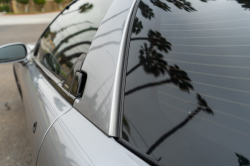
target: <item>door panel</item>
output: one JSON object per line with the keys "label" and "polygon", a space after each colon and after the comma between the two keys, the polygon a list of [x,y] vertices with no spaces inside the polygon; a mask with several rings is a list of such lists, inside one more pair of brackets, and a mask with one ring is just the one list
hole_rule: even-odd
{"label": "door panel", "polygon": [[[17,71],[17,75],[21,88],[23,97],[23,101],[25,108],[27,121],[28,131],[30,138],[32,146],[33,156],[35,162],[39,149],[40,145],[45,134],[47,130],[54,120],[62,114],[69,110],[72,106],[59,94],[38,69],[34,63],[29,63],[24,66],[20,64],[15,64],[15,70]],[[37,123],[36,131],[33,133],[34,127],[34,123]]]}
{"label": "door panel", "polygon": [[106,165],[111,166],[148,166],[148,164],[143,161],[139,158],[133,154],[121,145],[113,138],[108,137],[89,121],[76,110],[73,107],[72,109],[60,117],[53,125],[50,129],[45,138],[42,145],[38,158],[37,166],[44,166],[48,165],[59,166],[69,165],[84,166],[102,166]]}

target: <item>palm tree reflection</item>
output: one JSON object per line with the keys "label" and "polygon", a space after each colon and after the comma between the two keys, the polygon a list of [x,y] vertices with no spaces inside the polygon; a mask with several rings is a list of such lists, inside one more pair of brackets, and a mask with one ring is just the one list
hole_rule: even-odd
{"label": "palm tree reflection", "polygon": [[[177,7],[178,8],[182,10],[184,10],[188,12],[196,11],[196,9],[194,9],[191,5],[191,3],[185,0],[165,0],[170,3],[171,3]],[[151,3],[156,6],[164,10],[165,11],[171,11],[171,8],[165,3],[160,0],[150,0]]]}
{"label": "palm tree reflection", "polygon": [[244,156],[237,153],[235,153],[238,158],[238,160],[239,166],[250,166],[250,161],[245,157]]}
{"label": "palm tree reflection", "polygon": [[[98,28],[92,27],[90,26],[89,28],[83,29],[79,31],[72,33],[71,34],[66,36],[64,39],[60,40],[59,44],[57,44],[55,48],[53,50],[52,54],[57,56],[58,58],[66,50],[72,49],[73,48],[77,46],[82,44],[86,44],[90,45],[92,43],[88,41],[79,42],[69,46],[62,51],[58,53],[57,52],[61,47],[64,43],[66,43],[71,39],[83,33],[86,33],[90,31],[97,31]],[[50,29],[50,28],[46,31],[44,37],[48,38],[46,37],[50,36],[52,41],[53,40],[54,40],[57,34],[58,34],[73,26],[75,26],[81,24],[88,23],[86,24],[91,24],[93,23],[89,21],[86,21],[82,22],[75,24],[64,27],[57,31],[53,32]],[[78,13],[86,13],[93,9],[94,5],[89,3],[86,3],[82,5],[76,10],[80,12]],[[74,12],[76,11],[71,11]]]}
{"label": "palm tree reflection", "polygon": [[94,6],[95,5],[88,3],[87,3],[83,4],[83,5],[79,7],[79,12],[81,13],[85,13],[91,10]]}
{"label": "palm tree reflection", "polygon": [[[191,83],[191,80],[188,75],[184,70],[181,70],[179,66],[175,64],[170,66],[164,59],[163,53],[164,54],[170,53],[172,44],[157,31],[154,31],[150,29],[147,37],[132,37],[130,42],[141,40],[147,41],[140,47],[139,54],[139,63],[130,69],[127,73],[127,77],[132,73],[138,68],[142,66],[145,73],[154,75],[156,77],[168,74],[168,78],[160,81],[149,83],[142,85],[136,87],[132,89],[125,92],[125,96],[136,92],[143,89],[161,85],[171,83],[179,87],[180,90],[190,93],[190,90],[195,90]],[[189,114],[185,119],[173,128],[164,134],[154,143],[150,146],[146,153],[149,155],[165,140],[184,126],[197,115],[201,111],[211,115],[215,114],[211,108],[210,108],[204,98],[200,94],[196,93],[197,103],[197,108],[191,112]],[[184,0],[167,0],[167,2],[173,3],[175,6],[188,12],[197,11],[190,5],[192,4]],[[148,5],[141,1],[139,7],[141,11],[142,16],[150,21],[155,16],[152,9]],[[136,36],[140,33],[143,28],[142,22],[137,17],[134,22],[132,31]],[[165,3],[164,3],[159,0],[150,0],[151,3],[165,11],[170,11],[170,7]],[[129,124],[123,119],[125,129],[129,128]],[[128,139],[127,135],[123,134],[123,139]]]}
{"label": "palm tree reflection", "polygon": [[155,86],[164,85],[162,84],[172,83],[179,87],[180,90],[188,92],[192,89],[192,90],[194,89],[190,82],[191,82],[191,79],[190,79],[185,71],[178,69],[180,68],[176,65],[172,66],[171,65],[167,71],[167,72],[170,76],[171,77],[164,80],[151,83],[148,83],[134,88],[125,92],[125,96],[126,96],[137,91],[147,88]]}
{"label": "palm tree reflection", "polygon": [[[150,44],[149,47],[147,43],[144,43],[144,46],[141,46],[141,48],[139,52],[140,53],[139,60],[140,58],[140,62],[130,70],[127,72],[127,76],[139,67],[142,66],[147,73],[151,73],[155,75],[156,77],[160,75],[161,74],[165,74],[166,70],[167,63],[164,59],[163,61],[163,56],[161,53],[161,52],[168,53],[171,49],[171,43],[170,43],[163,37],[162,36],[160,32],[149,30],[148,35],[148,37],[146,37],[132,38],[131,41],[142,40],[149,41]],[[158,48],[158,52],[157,50]]]}
{"label": "palm tree reflection", "polygon": [[[72,38],[83,33],[85,33],[91,31],[97,31],[98,28],[92,27],[91,27],[81,30],[69,35],[60,41],[58,45],[57,45],[53,51],[53,54],[55,54],[64,43],[66,43]],[[87,42],[85,41],[80,41],[83,42]]]}
{"label": "palm tree reflection", "polygon": [[150,8],[149,5],[146,4],[142,1],[140,1],[139,6],[139,8],[141,11],[142,16],[149,19],[150,21],[154,16],[153,9]]}
{"label": "palm tree reflection", "polygon": [[142,22],[136,17],[134,21],[132,32],[136,34],[139,34],[143,28]]}
{"label": "palm tree reflection", "polygon": [[246,10],[250,10],[250,1],[248,0],[235,0],[240,4],[242,4],[242,8],[244,8]]}
{"label": "palm tree reflection", "polygon": [[[84,35],[90,33],[93,35],[92,31],[96,32],[98,28],[92,26],[93,23],[87,20],[83,20],[82,22],[75,23],[61,28],[57,30],[53,30],[49,27],[46,31],[42,40],[43,40],[44,45],[48,45],[44,48],[43,52],[49,52],[58,61],[60,66],[60,70],[59,72],[61,77],[66,78],[68,74],[76,59],[83,54],[86,54],[87,48],[91,45],[91,41],[89,41],[85,39],[85,41],[78,41],[79,37],[79,35]],[[83,3],[77,10],[73,10],[68,12],[65,9],[65,13],[60,16],[62,20],[65,16],[63,15],[67,14],[72,15],[71,17],[81,17],[79,13],[83,13],[83,14],[91,11],[94,7],[94,5],[90,3]],[[77,31],[78,25],[82,25],[86,28],[80,28],[82,29],[78,30]],[[47,54],[42,53],[41,55],[45,56]],[[82,45],[85,45],[85,47],[78,47]],[[41,59],[45,59],[42,56]],[[78,13],[77,15],[76,16],[76,12]],[[52,65],[53,68],[53,64],[48,64]],[[75,15],[73,16],[73,12]],[[53,25],[57,25],[56,23]],[[76,28],[71,28],[74,27]],[[55,41],[58,40],[60,41]]]}
{"label": "palm tree reflection", "polygon": [[201,96],[201,95],[197,93],[198,106],[197,107],[193,112],[190,112],[188,116],[180,123],[169,131],[163,135],[150,147],[146,153],[147,154],[149,155],[150,154],[166,139],[173,134],[178,130],[180,129],[185,125],[198,114],[198,113],[202,111],[212,115],[214,114],[212,110],[207,104],[207,103]]}

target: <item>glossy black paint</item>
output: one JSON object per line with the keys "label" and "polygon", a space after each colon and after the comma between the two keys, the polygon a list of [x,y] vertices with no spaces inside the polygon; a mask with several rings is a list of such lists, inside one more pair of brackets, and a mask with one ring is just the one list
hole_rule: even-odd
{"label": "glossy black paint", "polygon": [[67,78],[64,82],[63,84],[63,88],[69,92],[72,86],[73,81],[72,83],[74,77],[75,77],[76,72],[81,70],[82,65],[84,62],[86,55],[87,54],[84,54],[80,56],[77,61],[72,68],[70,73]]}
{"label": "glossy black paint", "polygon": [[165,165],[240,165],[249,163],[250,146],[249,139],[250,135],[249,120],[249,99],[250,26],[250,5],[245,1],[162,1],[142,0],[139,5],[136,17],[134,21],[130,43],[126,82],[122,137],[139,150]]}
{"label": "glossy black paint", "polygon": [[70,93],[76,97],[80,97],[84,94],[83,93],[87,79],[87,74],[83,72],[78,72],[80,71],[76,72],[75,76],[73,80]]}

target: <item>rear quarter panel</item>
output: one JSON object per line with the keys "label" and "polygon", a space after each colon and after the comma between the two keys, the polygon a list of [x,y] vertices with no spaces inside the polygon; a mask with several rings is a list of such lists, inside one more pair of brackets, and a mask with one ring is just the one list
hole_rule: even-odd
{"label": "rear quarter panel", "polygon": [[72,165],[81,166],[147,166],[149,165],[136,156],[121,145],[113,138],[108,137],[89,121],[76,110],[73,108],[65,114],[60,117],[50,129],[43,142],[41,150],[39,156],[37,166],[53,165],[54,166]]}
{"label": "rear quarter panel", "polygon": [[[16,75],[19,82],[23,100],[25,111],[27,127],[30,142],[31,142],[33,161],[36,161],[39,149],[44,136],[49,127],[54,121],[58,117],[70,109],[73,106],[67,102],[54,88],[50,83],[38,69],[34,62],[30,62],[24,65],[20,63],[16,63],[15,66]],[[35,133],[33,133],[33,126],[36,121],[37,123],[37,127]]]}

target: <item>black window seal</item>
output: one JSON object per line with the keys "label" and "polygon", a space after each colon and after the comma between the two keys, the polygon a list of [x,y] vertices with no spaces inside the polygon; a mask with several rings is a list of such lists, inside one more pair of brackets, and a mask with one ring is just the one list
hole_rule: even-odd
{"label": "black window seal", "polygon": [[142,152],[138,149],[136,148],[125,140],[121,138],[116,138],[117,142],[119,143],[134,154],[150,165],[153,166],[164,166],[164,165],[160,163],[156,160],[155,160],[149,156]]}
{"label": "black window seal", "polygon": [[130,45],[130,41],[132,33],[133,24],[138,10],[139,4],[141,1],[142,0],[137,0],[137,1],[134,7],[132,17],[130,18],[129,25],[129,29],[127,35],[127,39],[128,39],[125,44],[124,60],[122,78],[122,83],[120,91],[121,91],[119,106],[119,126],[118,137],[114,139],[124,147],[140,158],[147,163],[153,166],[165,166],[159,162],[146,154],[142,152],[137,148],[132,145],[122,138],[122,134],[123,122],[122,122],[124,111],[124,101],[125,95],[124,97],[125,92],[126,82],[126,76],[127,68],[129,53]]}
{"label": "black window seal", "polygon": [[[59,82],[57,82],[47,74],[46,71],[43,70],[43,68],[41,68],[43,67],[46,68],[41,64],[38,64],[39,63],[35,60],[34,62],[37,68],[44,77],[50,84],[50,85],[54,87],[55,90],[65,99],[73,106],[73,105],[75,98],[76,97],[74,97],[62,87],[61,81]],[[54,74],[49,71],[47,71],[48,72],[50,72],[55,78]],[[43,66],[42,67],[41,66],[39,65],[41,65]]]}

